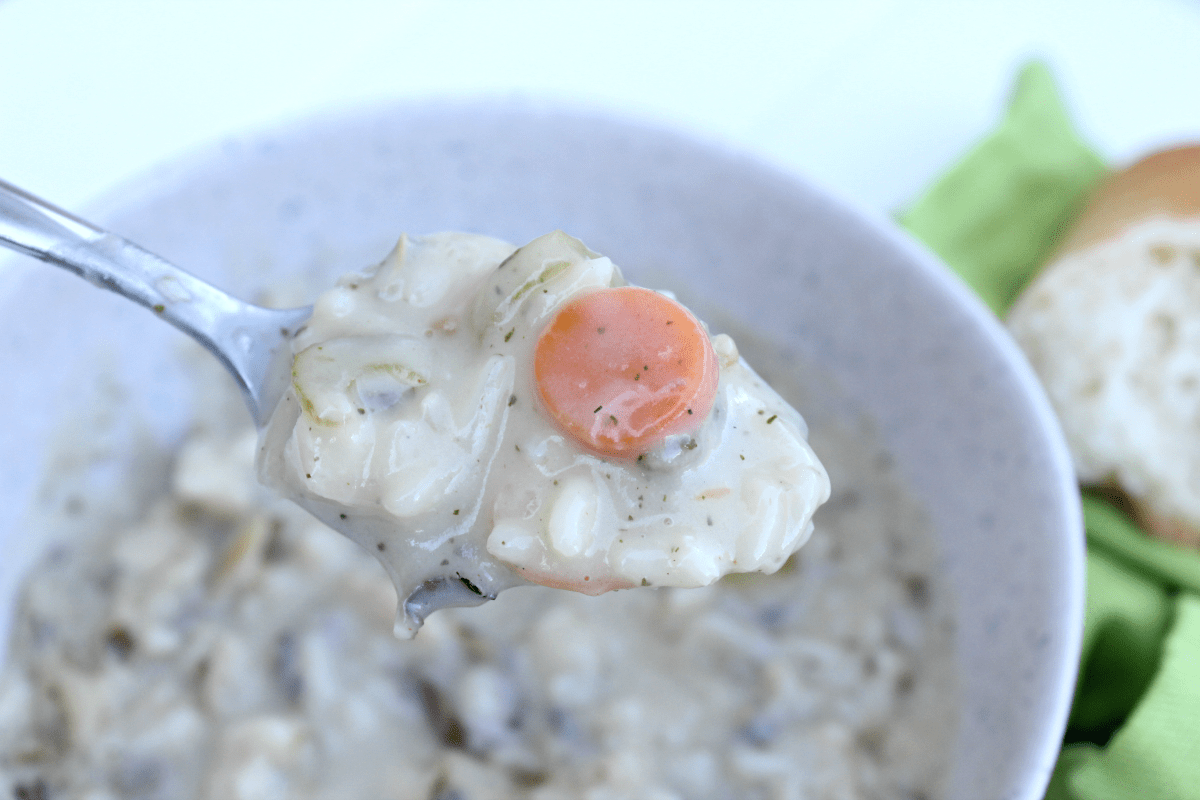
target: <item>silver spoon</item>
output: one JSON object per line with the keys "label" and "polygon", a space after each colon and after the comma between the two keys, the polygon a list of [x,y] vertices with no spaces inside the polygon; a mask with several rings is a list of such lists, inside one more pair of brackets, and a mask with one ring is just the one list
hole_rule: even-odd
{"label": "silver spoon", "polygon": [[[240,387],[257,428],[265,426],[290,381],[291,358],[288,343],[294,332],[311,316],[312,308],[271,309],[243,302],[132,243],[52,205],[0,179],[0,244],[69,270],[93,284],[118,293],[146,307],[202,344],[229,370]],[[464,589],[459,580],[448,576],[435,576],[421,585],[404,600],[405,613],[419,625],[427,614],[444,607],[480,604],[484,599]]]}
{"label": "silver spoon", "polygon": [[136,245],[56,207],[0,179],[0,244],[69,270],[97,286],[118,293],[146,307],[205,346],[227,368],[241,388],[255,424],[262,428],[287,386],[287,343],[293,332],[311,316],[312,308],[270,309],[247,303],[231,296]]}

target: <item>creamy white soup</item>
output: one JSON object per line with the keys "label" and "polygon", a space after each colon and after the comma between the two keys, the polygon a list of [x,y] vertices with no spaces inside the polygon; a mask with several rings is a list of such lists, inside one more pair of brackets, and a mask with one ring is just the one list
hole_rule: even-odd
{"label": "creamy white soup", "polygon": [[[774,575],[729,575],[708,588],[617,591],[595,597],[538,586],[517,587],[482,607],[433,613],[415,640],[392,636],[396,592],[374,558],[254,482],[255,431],[236,426],[241,400],[216,368],[199,383],[209,392],[193,436],[173,454],[148,449],[125,491],[98,495],[81,490],[78,457],[48,478],[39,526],[56,533],[55,544],[25,583],[0,684],[0,796],[26,800],[283,800],[504,800],[888,798],[926,800],[942,797],[958,712],[952,601],[928,523],[872,432],[810,367],[782,361],[763,373],[809,412],[814,446],[823,454],[836,490],[817,514],[812,539]],[[814,384],[803,398],[788,387],[794,374]],[[760,369],[770,359],[747,345]]]}
{"label": "creamy white soup", "polygon": [[[136,469],[98,491],[88,465],[113,438],[106,427],[124,424],[120,390],[96,401],[97,416],[79,422],[90,437],[70,436],[42,490],[34,524],[52,545],[24,583],[0,680],[0,797],[28,800],[729,800],[941,799],[959,714],[952,599],[929,524],[871,428],[825,374],[739,332],[738,341],[765,378],[805,412],[834,491],[815,515],[809,541],[772,574],[730,574],[701,589],[657,585],[590,596],[537,585],[518,585],[482,607],[439,610],[413,640],[393,636],[397,593],[372,541],[363,549],[255,481],[258,437],[245,420],[239,394],[206,354],[194,352],[200,402],[192,434],[177,448],[137,445]],[[758,433],[804,429],[781,405],[747,409]],[[566,472],[605,488],[612,479],[595,476],[599,457],[590,451],[567,460]],[[708,497],[681,507],[671,522],[707,531]],[[714,336],[725,387],[730,350]],[[497,492],[490,508],[521,509],[522,504]],[[556,498],[555,475],[547,475],[544,498]],[[537,510],[510,516],[531,526]],[[636,455],[611,461],[638,470]],[[719,387],[713,405],[732,403]],[[525,451],[532,435],[511,442]]]}
{"label": "creamy white soup", "polygon": [[812,514],[830,494],[828,475],[809,445],[805,420],[745,363],[729,335],[710,336],[704,325],[668,294],[626,285],[617,266],[560,231],[518,248],[487,236],[454,233],[402,238],[392,253],[376,268],[346,276],[317,300],[310,322],[295,336],[292,390],[282,399],[264,435],[259,462],[262,479],[376,555],[391,575],[401,600],[396,633],[410,637],[423,621],[421,601],[429,587],[455,590],[466,604],[528,581],[594,595],[630,587],[707,586],[729,572],[775,572],[812,534]]}

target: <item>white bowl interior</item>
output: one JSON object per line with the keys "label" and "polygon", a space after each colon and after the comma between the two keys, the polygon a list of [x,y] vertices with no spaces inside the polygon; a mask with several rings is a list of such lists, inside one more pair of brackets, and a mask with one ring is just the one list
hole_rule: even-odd
{"label": "white bowl interior", "polygon": [[[245,298],[297,274],[317,285],[383,257],[400,231],[469,230],[520,242],[561,227],[615,260],[635,282],[640,274],[686,288],[685,297],[718,309],[827,371],[858,410],[872,418],[914,494],[928,508],[957,598],[963,706],[947,796],[1039,798],[1057,751],[1073,684],[1082,617],[1082,529],[1069,461],[1047,406],[1028,368],[993,318],[945,268],[891,227],[751,160],[636,125],[521,105],[430,105],[393,107],[332,118],[222,144],[151,174],[96,208],[96,221]],[[191,416],[190,385],[177,355],[181,337],[144,311],[62,272],[26,259],[0,270],[0,372],[10,377],[0,404],[0,597],[9,598],[44,540],[27,517],[41,486],[50,440],[74,435],[106,454],[93,479],[99,487],[124,461],[127,443],[143,429],[166,443],[179,437]],[[127,387],[124,420],[102,443],[88,439],[93,405],[113,380]]]}

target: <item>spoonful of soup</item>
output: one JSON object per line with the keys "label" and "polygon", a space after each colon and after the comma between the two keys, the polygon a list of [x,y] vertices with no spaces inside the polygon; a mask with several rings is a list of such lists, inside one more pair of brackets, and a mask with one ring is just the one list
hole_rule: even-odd
{"label": "spoonful of soup", "polygon": [[270,310],[239,301],[136,246],[0,182],[0,241],[135,300],[203,343],[238,380],[259,430],[259,478],[377,556],[399,592],[396,635],[412,637],[428,614],[442,607],[479,604],[516,584],[535,583],[591,594],[632,587],[708,585],[730,572],[775,571],[812,533],[812,514],[829,496],[828,476],[808,444],[805,420],[742,361],[730,336],[714,335],[670,294],[627,285],[617,266],[559,230],[517,247],[490,237],[457,232],[402,238],[381,263],[343,277],[309,308]]}

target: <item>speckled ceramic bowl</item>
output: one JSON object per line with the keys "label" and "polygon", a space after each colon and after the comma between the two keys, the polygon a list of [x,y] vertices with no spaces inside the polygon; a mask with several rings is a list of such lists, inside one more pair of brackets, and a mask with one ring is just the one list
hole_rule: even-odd
{"label": "speckled ceramic bowl", "polygon": [[[1068,454],[1033,374],[997,322],[948,270],[882,218],[874,218],[752,160],[645,127],[530,107],[473,104],[393,107],[310,122],[282,131],[232,140],[157,171],[91,209],[92,218],[245,298],[292,275],[320,282],[381,258],[399,231],[468,230],[522,242],[553,228],[564,228],[621,264],[632,279],[652,274],[659,285],[686,286],[686,299],[724,314],[829,372],[851,403],[875,422],[912,492],[928,509],[958,601],[958,658],[962,669],[963,703],[948,797],[1038,799],[1053,765],[1073,686],[1082,621],[1083,543],[1081,520]],[[20,574],[44,542],[27,516],[47,468],[48,442],[70,430],[98,456],[97,488],[128,452],[123,444],[144,431],[167,442],[180,435],[191,415],[192,401],[178,353],[179,335],[141,309],[31,259],[0,265],[0,420],[0,597],[5,598],[5,628]],[[122,420],[100,441],[91,440],[86,419],[109,385],[125,386]]]}

